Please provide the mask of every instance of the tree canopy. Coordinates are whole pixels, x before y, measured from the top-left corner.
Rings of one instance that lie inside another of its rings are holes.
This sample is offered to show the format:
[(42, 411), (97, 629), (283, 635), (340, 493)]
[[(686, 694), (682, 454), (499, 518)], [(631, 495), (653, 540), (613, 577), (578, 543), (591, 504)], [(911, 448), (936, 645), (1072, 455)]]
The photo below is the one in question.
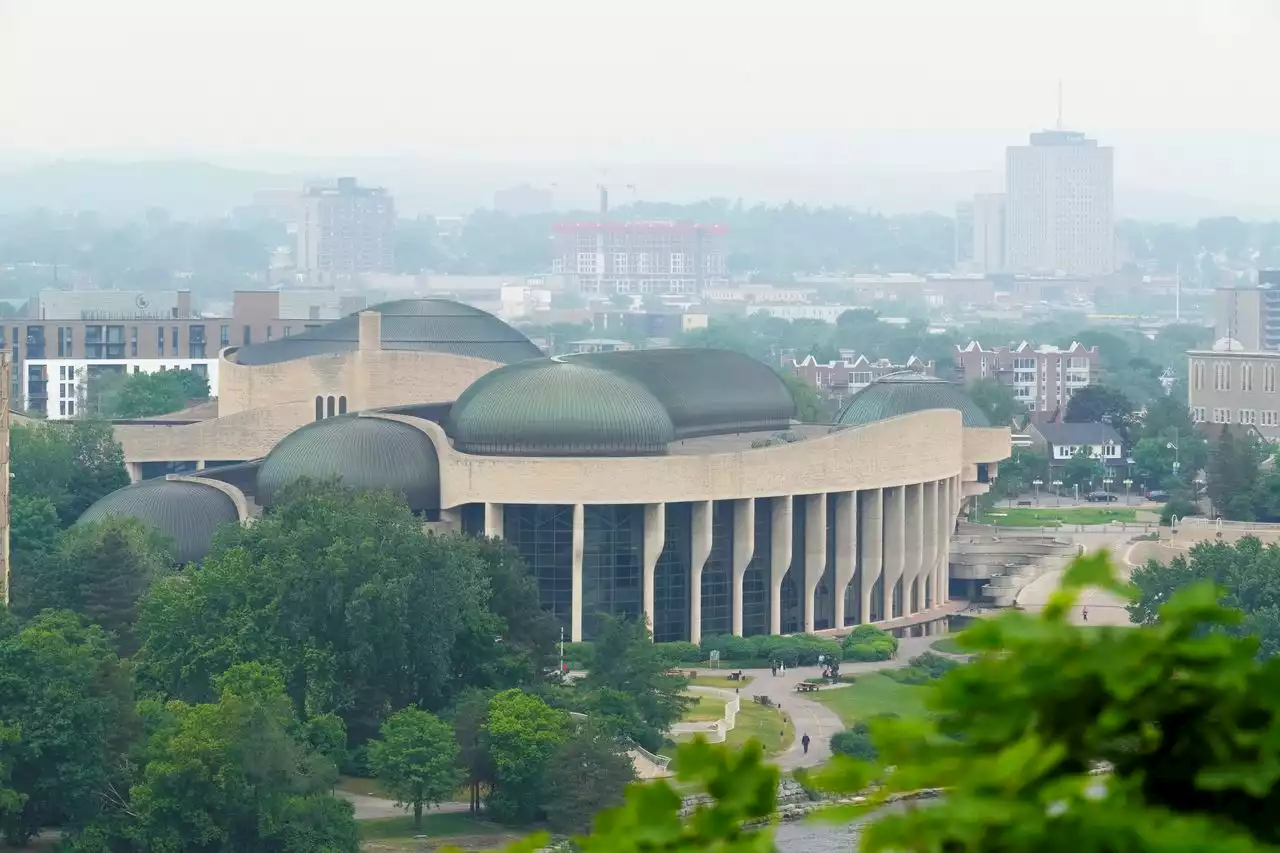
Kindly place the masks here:
[(11, 490), (14, 497), (29, 500), (43, 498), (53, 505), (61, 526), (70, 526), (91, 505), (105, 495), (128, 484), (129, 478), (125, 468), (122, 450), (106, 421), (76, 420), (68, 424), (47, 422), (13, 426), (10, 433)]
[(379, 739), (370, 743), (369, 754), (370, 768), (399, 804), (409, 805), (414, 809), (414, 827), (420, 827), (423, 807), (443, 802), (454, 793), (462, 777), (458, 766), (459, 746), (452, 727), (433, 715), (409, 706), (393, 714), (382, 724)]
[(994, 378), (985, 377), (969, 385), (968, 392), (973, 401), (986, 415), (993, 426), (1009, 425), (1017, 414), (1026, 416), (1026, 409), (1018, 403), (1011, 388)]
[(147, 418), (176, 412), (194, 403), (209, 399), (210, 387), (207, 378), (189, 370), (161, 371), (111, 375), (99, 382), (90, 382), (83, 409), (97, 417), (112, 419)]

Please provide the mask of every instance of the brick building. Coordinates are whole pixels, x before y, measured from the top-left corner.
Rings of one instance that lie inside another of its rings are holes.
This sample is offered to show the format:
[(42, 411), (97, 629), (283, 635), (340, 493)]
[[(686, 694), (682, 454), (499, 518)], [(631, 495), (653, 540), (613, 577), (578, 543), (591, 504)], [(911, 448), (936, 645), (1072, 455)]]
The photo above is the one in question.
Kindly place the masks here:
[(1101, 369), (1099, 350), (1096, 346), (1087, 348), (1075, 341), (1065, 349), (1049, 345), (1035, 346), (1025, 341), (1014, 347), (997, 347), (985, 350), (977, 340), (956, 348), (955, 368), (967, 386), (984, 378), (994, 378), (1013, 389), (1015, 398), (1031, 412), (1051, 414), (1065, 409), (1075, 391), (1099, 380)]

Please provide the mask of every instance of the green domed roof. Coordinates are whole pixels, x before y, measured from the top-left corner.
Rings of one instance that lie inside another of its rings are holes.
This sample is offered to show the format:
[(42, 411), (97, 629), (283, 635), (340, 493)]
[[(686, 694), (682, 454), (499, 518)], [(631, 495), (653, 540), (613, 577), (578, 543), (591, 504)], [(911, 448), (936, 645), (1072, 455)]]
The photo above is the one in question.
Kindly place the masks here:
[(214, 533), (222, 525), (240, 521), (234, 501), (228, 495), (214, 486), (187, 481), (152, 479), (122, 488), (101, 498), (84, 512), (77, 523), (89, 523), (112, 517), (134, 518), (154, 528), (171, 541), (171, 555), (175, 563), (185, 563), (202, 560), (208, 553)]
[(789, 428), (796, 412), (795, 400), (783, 379), (766, 364), (735, 351), (705, 348), (664, 348), (566, 356), (569, 363), (590, 365), (632, 378), (645, 387), (663, 406), (674, 425), (677, 438), (723, 433)]
[[(418, 298), (387, 302), (365, 309), (381, 313), (381, 345), (384, 350), (439, 352), (488, 360), (505, 364), (542, 356), (541, 351), (521, 333), (491, 314), (455, 301), (437, 298)], [(350, 352), (358, 350), (359, 328), (358, 312), (299, 334), (241, 347), (235, 353), (235, 362), (245, 365), (268, 365), (312, 356)]]
[(873, 382), (853, 396), (838, 418), (840, 425), (859, 425), (887, 419), (910, 413), (935, 409), (955, 409), (962, 413), (964, 427), (991, 427), (985, 414), (960, 386), (934, 377), (912, 372), (904, 372), (885, 376)]
[(672, 420), (660, 402), (643, 385), (629, 377), (573, 360), (544, 359), (505, 367), (486, 374), (466, 390), (452, 407), (447, 428), (457, 450), (469, 453), (501, 455), (566, 456), (662, 454), (675, 436)]
[(347, 415), (307, 424), (284, 437), (263, 460), (257, 476), (256, 501), (263, 506), (271, 506), (282, 489), (303, 477), (318, 481), (338, 478), (345, 486), (367, 490), (389, 490), (404, 495), (411, 510), (418, 511), (439, 509), (440, 479), (438, 457), (428, 436), (411, 424), (372, 416)]

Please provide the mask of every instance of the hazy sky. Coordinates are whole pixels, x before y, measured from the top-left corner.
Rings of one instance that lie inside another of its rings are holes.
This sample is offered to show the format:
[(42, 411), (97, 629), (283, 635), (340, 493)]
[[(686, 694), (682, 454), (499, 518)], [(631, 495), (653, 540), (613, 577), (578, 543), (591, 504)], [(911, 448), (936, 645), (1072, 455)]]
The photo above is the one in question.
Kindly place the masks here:
[(188, 155), (407, 155), (439, 159), (622, 162), (821, 162), (950, 170), (1001, 168), (1003, 145), (1055, 120), (1057, 80), (1065, 81), (1067, 123), (1116, 145), (1119, 177), (1144, 184), (1235, 193), (1280, 186), (1280, 111), (1275, 108), (1274, 48), (1280, 39), (1280, 1), (1260, 0), (524, 0), (0, 0), (0, 150), (43, 154)]

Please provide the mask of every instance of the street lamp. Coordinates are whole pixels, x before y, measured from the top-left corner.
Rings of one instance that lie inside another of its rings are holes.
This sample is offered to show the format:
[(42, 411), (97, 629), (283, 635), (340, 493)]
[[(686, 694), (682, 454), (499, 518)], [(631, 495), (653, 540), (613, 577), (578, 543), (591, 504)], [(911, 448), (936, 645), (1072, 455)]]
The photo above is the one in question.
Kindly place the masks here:
[(1063, 484), (1063, 481), (1059, 479), (1055, 479), (1052, 483), (1055, 491), (1055, 506), (1060, 506), (1060, 500), (1061, 498), (1060, 491)]
[(1133, 484), (1133, 479), (1127, 478), (1122, 482), (1125, 487), (1125, 501), (1126, 505), (1130, 505), (1130, 490)]
[(1079, 502), (1079, 483), (1073, 484), (1074, 494), (1074, 501), (1077, 505)]
[(1035, 500), (1037, 507), (1039, 504), (1039, 490), (1043, 483), (1041, 479), (1037, 478), (1032, 481), (1035, 491)]
[[(1114, 481), (1111, 477), (1104, 477), (1102, 481), (1103, 489), (1109, 496), (1110, 493), (1110, 488)], [(1108, 496), (1107, 501), (1111, 500)]]
[(1207, 482), (1203, 473), (1196, 475), (1194, 482), (1196, 487), (1195, 498), (1195, 503), (1198, 509), (1200, 506), (1200, 502), (1201, 492), (1206, 490)]

